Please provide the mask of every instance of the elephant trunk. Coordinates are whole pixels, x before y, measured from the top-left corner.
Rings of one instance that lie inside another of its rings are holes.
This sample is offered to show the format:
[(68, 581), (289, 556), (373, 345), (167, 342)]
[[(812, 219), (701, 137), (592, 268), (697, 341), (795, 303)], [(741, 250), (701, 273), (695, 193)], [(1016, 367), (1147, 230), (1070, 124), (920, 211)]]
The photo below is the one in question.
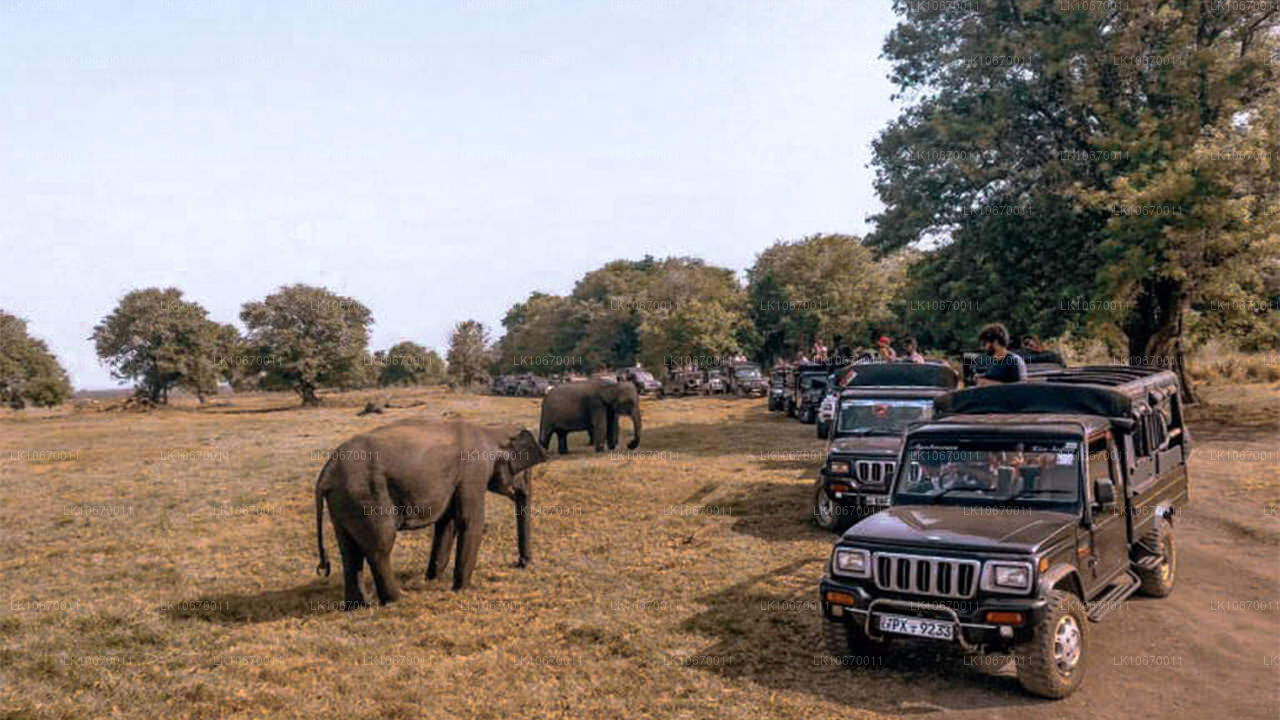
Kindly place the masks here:
[(517, 567), (524, 567), (528, 565), (531, 559), (530, 540), (530, 525), (531, 521), (530, 512), (529, 470), (526, 470), (526, 488), (516, 494), (514, 499), (515, 503), (518, 552)]
[(641, 413), (638, 405), (632, 413), (631, 416), (633, 427), (633, 438), (627, 447), (633, 450), (638, 447), (641, 439), (642, 426)]

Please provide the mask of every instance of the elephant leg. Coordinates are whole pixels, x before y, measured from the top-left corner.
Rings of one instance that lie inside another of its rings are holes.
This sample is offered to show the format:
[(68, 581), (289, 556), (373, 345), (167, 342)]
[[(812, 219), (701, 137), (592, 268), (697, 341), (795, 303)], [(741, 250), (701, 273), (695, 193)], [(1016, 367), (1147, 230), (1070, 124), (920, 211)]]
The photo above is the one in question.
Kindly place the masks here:
[(381, 604), (386, 605), (399, 600), (401, 596), (401, 591), (392, 569), (391, 556), (391, 547), (384, 549), (375, 550), (369, 554), (369, 561), (379, 600)]
[(455, 534), (455, 525), (452, 507), (434, 524), (434, 533), (432, 549), (426, 575), (426, 580), (433, 580), (437, 578), (447, 570), (450, 560), (450, 554), (453, 549)]
[(614, 412), (610, 411), (607, 415), (607, 443), (608, 449), (612, 450), (616, 449), (618, 443), (619, 425), (618, 415)]
[(540, 430), (539, 445), (545, 450), (549, 449), (550, 440), (553, 433), (553, 427), (548, 423), (544, 423)]
[(360, 585), (360, 575), (365, 558), (363, 551), (353, 537), (343, 530), (335, 526), (336, 534), (342, 559), (344, 576), (344, 608), (350, 610), (367, 606)]
[(605, 411), (601, 410), (593, 413), (592, 419), (591, 442), (594, 445), (596, 452), (604, 452), (605, 448), (607, 419)]
[(565, 455), (569, 452), (567, 439), (568, 433), (563, 430), (557, 431), (558, 450), (558, 454)]
[(478, 519), (465, 519), (459, 518), (457, 533), (457, 547), (454, 572), (453, 591), (462, 590), (470, 586), (471, 577), (477, 561), (479, 548), (483, 535), (483, 513), (481, 512)]

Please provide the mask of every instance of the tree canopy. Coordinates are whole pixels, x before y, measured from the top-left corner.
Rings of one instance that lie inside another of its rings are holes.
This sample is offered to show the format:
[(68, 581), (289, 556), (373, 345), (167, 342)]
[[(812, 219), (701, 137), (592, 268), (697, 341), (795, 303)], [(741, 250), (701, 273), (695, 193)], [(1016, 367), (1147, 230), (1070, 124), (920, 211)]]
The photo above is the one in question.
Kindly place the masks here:
[(336, 294), (324, 288), (297, 284), (284, 287), (261, 301), (243, 304), (240, 316), (247, 329), (246, 343), (253, 358), (253, 367), (260, 374), (262, 387), (289, 388), (298, 393), (305, 405), (319, 404), (317, 389), (323, 386), (357, 386), (365, 384), (372, 364), (368, 350), (369, 326), (373, 321), (369, 309), (357, 300)]
[(911, 104), (874, 142), (877, 191), (885, 205), (870, 241), (882, 253), (918, 243), (931, 253), (913, 273), (913, 300), (976, 307), (972, 318), (950, 318), (937, 331), (951, 344), (991, 309), (1004, 309), (1004, 320), (1046, 333), (1075, 326), (1109, 324), (1124, 333), (1131, 362), (1181, 366), (1185, 317), (1190, 310), (1220, 297), (1256, 297), (1277, 251), (1277, 25), (1280, 9), (1275, 3), (1207, 3), (1196, 0), (1133, 0), (1123, 3), (1056, 3), (1040, 0), (945, 3), (895, 0), (900, 21), (883, 46), (900, 94)]
[(456, 324), (451, 335), (450, 347), (447, 352), (448, 374), (455, 384), (467, 387), (483, 379), (492, 359), (488, 329), (481, 323), (475, 320), (466, 320)]
[(210, 320), (205, 309), (197, 303), (183, 299), (183, 292), (175, 288), (149, 288), (130, 292), (122, 298), (116, 308), (95, 327), (92, 337), (100, 360), (111, 368), (113, 377), (135, 381), (138, 394), (155, 403), (167, 403), (169, 391), (176, 386), (189, 390), (200, 397), (217, 392), (218, 381), (224, 374), (228, 358), (224, 352), (235, 329)]
[(71, 395), (72, 389), (66, 372), (44, 342), (29, 335), (26, 321), (0, 310), (0, 402), (14, 409), (23, 409), (27, 404), (50, 407), (60, 404)]

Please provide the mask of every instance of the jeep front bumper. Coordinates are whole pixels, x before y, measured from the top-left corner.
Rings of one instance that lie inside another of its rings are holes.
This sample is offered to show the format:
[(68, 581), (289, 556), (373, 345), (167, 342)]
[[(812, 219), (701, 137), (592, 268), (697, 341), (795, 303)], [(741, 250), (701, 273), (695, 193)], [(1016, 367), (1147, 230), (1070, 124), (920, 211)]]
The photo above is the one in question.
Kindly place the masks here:
[(878, 621), (881, 615), (891, 615), (945, 622), (954, 625), (953, 642), (965, 650), (972, 651), (984, 647), (1008, 647), (1030, 640), (1034, 628), (1045, 615), (1046, 600), (1038, 597), (1013, 597), (979, 596), (969, 599), (960, 599), (901, 596), (883, 593), (869, 581), (835, 579), (825, 574), (820, 583), (820, 602), (823, 616), (829, 620), (857, 623), (867, 636), (876, 639), (887, 637), (922, 639), (926, 638), (881, 632)]
[(889, 506), (889, 494), (887, 488), (862, 488), (851, 477), (843, 475), (828, 475), (824, 469), (821, 474), (823, 490), (832, 501), (842, 507), (851, 507), (873, 509), (878, 510)]

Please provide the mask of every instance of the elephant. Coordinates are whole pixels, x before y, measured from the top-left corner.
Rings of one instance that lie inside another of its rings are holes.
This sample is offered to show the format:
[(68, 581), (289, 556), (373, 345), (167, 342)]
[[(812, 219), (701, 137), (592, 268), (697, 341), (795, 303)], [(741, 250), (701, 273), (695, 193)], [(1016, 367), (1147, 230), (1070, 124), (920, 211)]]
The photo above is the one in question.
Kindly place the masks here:
[(330, 569), (324, 546), (323, 515), (326, 502), (342, 558), (347, 610), (367, 605), (359, 584), (363, 564), (368, 561), (380, 603), (387, 605), (402, 596), (390, 563), (397, 532), (433, 526), (434, 536), (426, 577), (431, 581), (446, 571), (455, 536), (457, 547), (452, 586), (455, 591), (469, 587), (483, 533), (486, 490), (514, 500), (517, 524), (518, 568), (529, 564), (531, 468), (548, 457), (528, 429), (485, 427), (462, 421), (407, 419), (349, 438), (330, 455), (315, 484), (316, 529), (319, 554), (317, 573), (328, 577)]
[(632, 419), (633, 438), (627, 445), (628, 449), (635, 449), (640, 443), (642, 425), (638, 394), (634, 383), (594, 379), (555, 386), (545, 395), (541, 407), (539, 444), (547, 450), (553, 433), (558, 437), (558, 454), (568, 454), (567, 435), (571, 432), (586, 430), (597, 452), (603, 452), (606, 444), (611, 450), (616, 448), (618, 440), (618, 415), (627, 415)]

